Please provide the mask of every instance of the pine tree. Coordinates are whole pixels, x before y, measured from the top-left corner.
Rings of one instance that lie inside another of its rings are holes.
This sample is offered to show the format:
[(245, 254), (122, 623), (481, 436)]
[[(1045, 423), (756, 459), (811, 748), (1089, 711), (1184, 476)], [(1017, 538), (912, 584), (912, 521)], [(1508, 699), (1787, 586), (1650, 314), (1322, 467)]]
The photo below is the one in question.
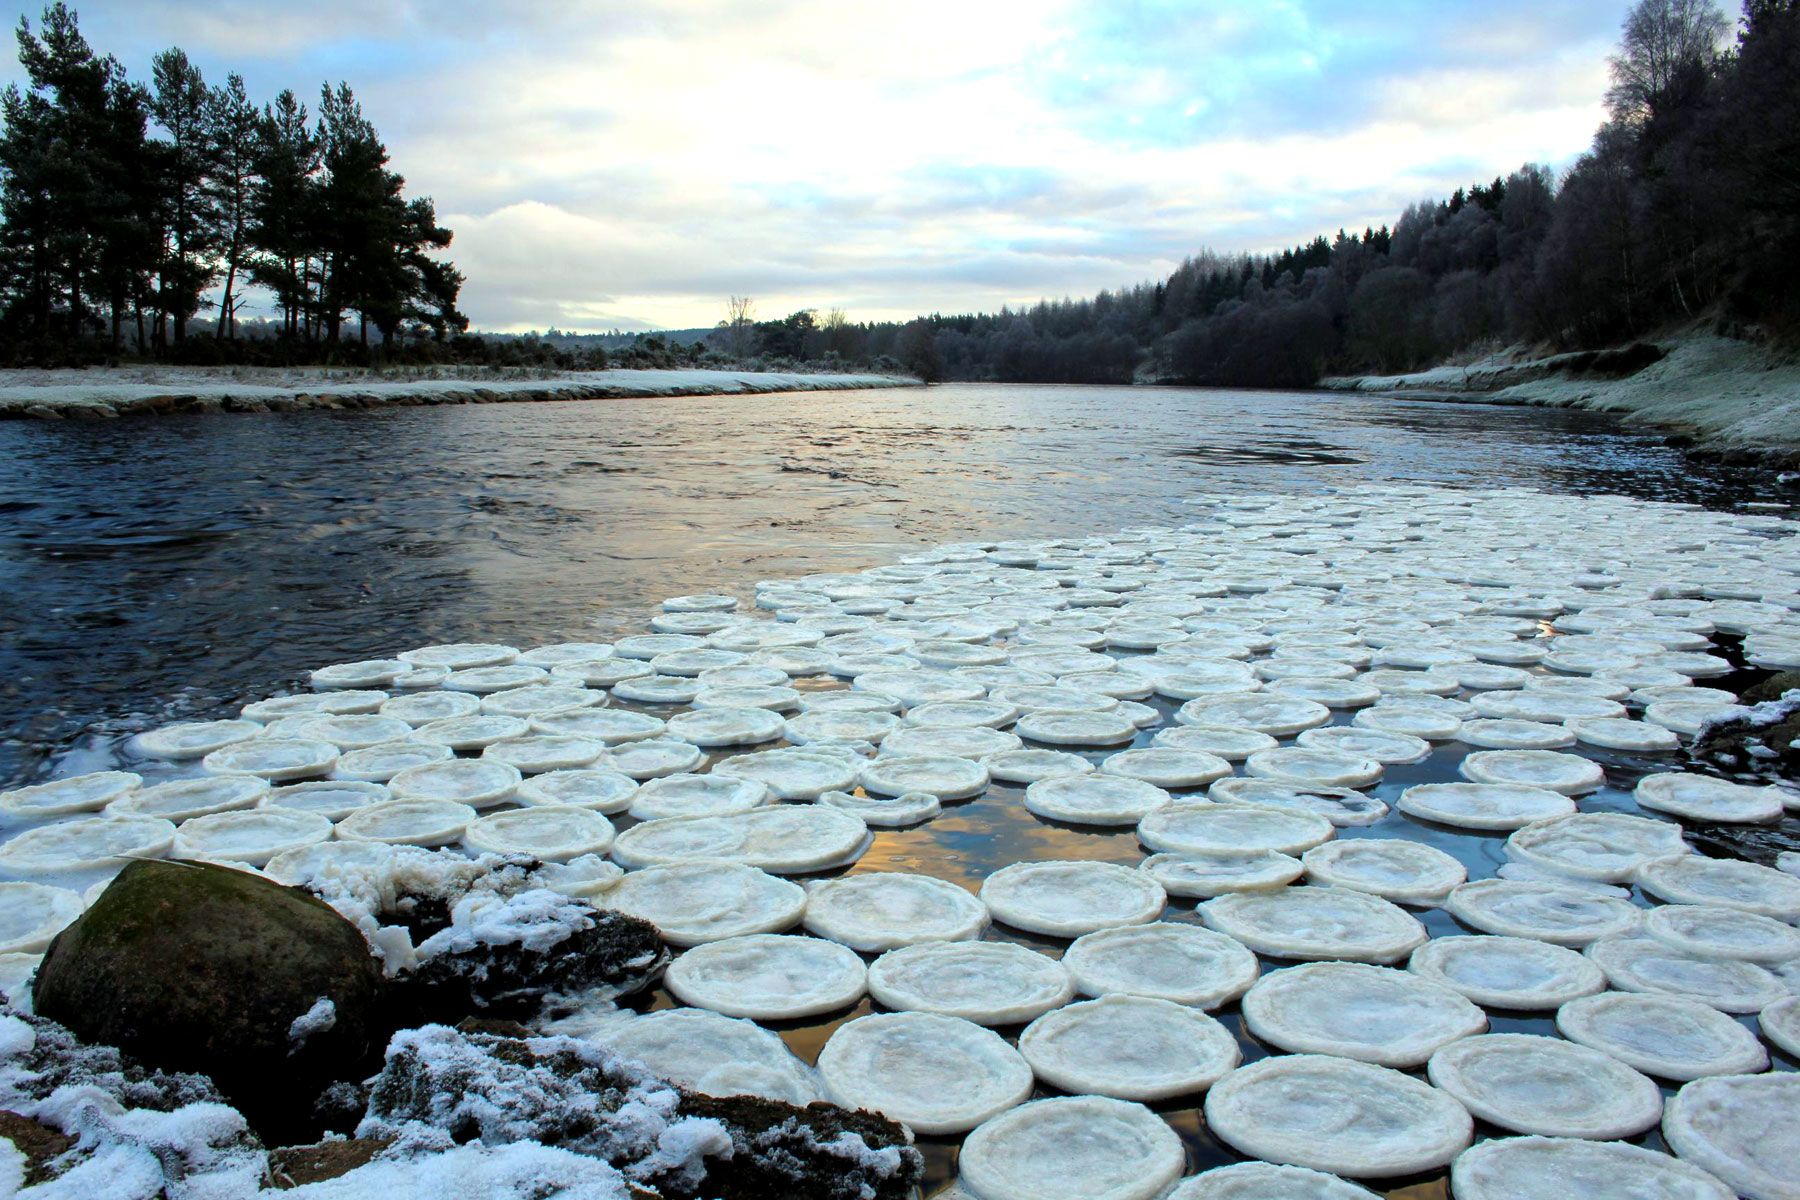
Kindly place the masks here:
[(260, 114), (248, 98), (241, 75), (228, 75), (226, 85), (209, 92), (207, 115), (207, 137), (211, 171), (204, 189), (219, 222), (218, 250), (224, 267), (217, 337), (236, 336), (236, 312), (240, 301), (235, 290), (239, 272), (248, 254), (260, 145)]
[(214, 255), (220, 243), (218, 206), (209, 185), (215, 162), (210, 135), (210, 96), (201, 73), (178, 47), (159, 53), (153, 61), (152, 114), (167, 137), (163, 145), (163, 193), (165, 238), (157, 325), (158, 341), (163, 341), (165, 317), (171, 324), (174, 343), (185, 341), (188, 323), (199, 310), (203, 294), (215, 279)]

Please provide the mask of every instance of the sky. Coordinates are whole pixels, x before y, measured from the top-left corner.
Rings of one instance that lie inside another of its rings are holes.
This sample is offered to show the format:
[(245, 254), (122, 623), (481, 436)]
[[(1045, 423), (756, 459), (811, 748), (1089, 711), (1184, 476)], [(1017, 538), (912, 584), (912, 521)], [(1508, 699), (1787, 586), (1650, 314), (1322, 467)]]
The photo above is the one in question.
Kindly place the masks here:
[(1121, 0), (628, 0), (312, 0), (298, 5), (238, 0), (72, 0), (89, 41), (146, 80), (153, 53), (179, 44), (215, 83), (236, 70), (260, 102), (287, 86), (313, 102), (323, 81), (348, 80), (388, 145), (411, 194), (429, 194), (456, 237), (450, 255), (467, 276), (462, 307), (482, 330), (686, 328), (716, 323), (730, 294), (753, 296), (759, 318), (840, 306), (856, 321), (992, 309), (1154, 280), (1198, 250), (1261, 251), (1393, 219), (1406, 204), (1537, 161), (1563, 167), (1585, 148), (1601, 119), (1606, 63), (1630, 0)]

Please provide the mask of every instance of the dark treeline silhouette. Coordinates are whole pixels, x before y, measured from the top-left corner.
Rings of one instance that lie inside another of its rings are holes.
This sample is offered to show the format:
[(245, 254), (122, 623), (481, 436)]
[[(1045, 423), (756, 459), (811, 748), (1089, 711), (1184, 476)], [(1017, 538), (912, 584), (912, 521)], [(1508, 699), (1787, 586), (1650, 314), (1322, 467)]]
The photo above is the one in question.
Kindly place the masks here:
[[(180, 48), (156, 55), (149, 84), (132, 81), (116, 58), (98, 55), (81, 35), (74, 12), (59, 2), (46, 9), (36, 31), (23, 19), (16, 34), (27, 86), (9, 86), (0, 101), (0, 359), (45, 363), (80, 362), (132, 353), (190, 362), (366, 358), (371, 339), (391, 350), (422, 339), (439, 341), (468, 325), (455, 306), (463, 277), (438, 254), (452, 242), (428, 198), (409, 199), (378, 134), (346, 84), (323, 88), (316, 116), (289, 90), (258, 108), (235, 73), (212, 87)], [(274, 338), (238, 339), (238, 317), (252, 284), (273, 297), (279, 315)]]

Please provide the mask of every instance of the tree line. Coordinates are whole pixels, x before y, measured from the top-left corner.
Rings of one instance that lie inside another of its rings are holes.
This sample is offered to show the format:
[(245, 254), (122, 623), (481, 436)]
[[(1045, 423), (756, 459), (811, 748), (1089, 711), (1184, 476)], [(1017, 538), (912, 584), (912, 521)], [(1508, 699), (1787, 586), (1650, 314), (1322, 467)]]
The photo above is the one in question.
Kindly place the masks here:
[(441, 253), (452, 243), (429, 198), (409, 198), (379, 135), (346, 83), (323, 87), (315, 114), (289, 89), (258, 107), (236, 73), (212, 86), (179, 47), (156, 55), (149, 84), (132, 80), (116, 57), (96, 53), (81, 34), (75, 13), (59, 2), (45, 9), (36, 30), (22, 18), (16, 34), (26, 86), (10, 85), (0, 99), (0, 353), (14, 361), (76, 362), (128, 352), (195, 362), (233, 356), (247, 290), (255, 285), (274, 297), (285, 361), (337, 357), (351, 347), (366, 354), (372, 332), (383, 347), (459, 333), (469, 324), (456, 306), (463, 277)]

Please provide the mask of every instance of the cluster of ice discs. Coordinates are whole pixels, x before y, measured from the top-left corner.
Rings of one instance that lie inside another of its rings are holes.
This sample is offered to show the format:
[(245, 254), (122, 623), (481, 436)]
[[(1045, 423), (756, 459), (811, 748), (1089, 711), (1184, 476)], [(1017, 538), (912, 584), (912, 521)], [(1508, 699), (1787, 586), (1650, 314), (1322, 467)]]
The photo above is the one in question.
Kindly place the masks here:
[[(1735, 671), (1720, 642), (1759, 667), (1800, 667), (1800, 549), (1782, 520), (1610, 498), (1372, 486), (1321, 497), (1202, 495), (1193, 524), (1096, 538), (950, 545), (863, 572), (759, 583), (751, 610), (725, 594), (670, 598), (643, 633), (603, 643), (436, 645), (314, 671), (311, 691), (249, 704), (238, 718), (153, 729), (129, 748), (165, 781), (120, 769), (0, 794), (0, 813), (18, 829), (1, 849), (0, 944), (13, 980), (84, 904), (78, 885), (102, 882), (130, 858), (168, 854), (241, 864), (292, 884), (406, 846), (529, 856), (568, 866), (569, 891), (654, 922), (679, 953), (665, 979), (677, 1009), (577, 1014), (554, 1027), (601, 1041), (685, 1086), (878, 1109), (926, 1137), (960, 1138), (961, 1189), (981, 1200), (1368, 1196), (1353, 1182), (1449, 1169), (1460, 1200), (1590, 1194), (1800, 1197), (1800, 1074), (1771, 1070), (1770, 1051), (1800, 1053), (1800, 877), (1693, 852), (1680, 823), (1775, 823), (1800, 798), (1694, 770), (1680, 752), (1709, 722), (1745, 711), (1706, 681)], [(996, 866), (974, 890), (927, 873), (852, 870), (879, 832), (931, 870), (931, 822), (976, 798), (1018, 805), (1049, 847), (1101, 846), (1114, 861), (1052, 853)], [(1188, 1160), (1158, 1105), (1185, 1096), (1202, 1105), (1210, 1132), (1251, 1161), (1180, 1180)], [(814, 1067), (797, 1058), (767, 1022), (836, 1021)], [(1553, 1015), (1556, 1036), (1489, 1032), (1490, 1013)], [(1270, 1056), (1243, 1066), (1240, 1041), (1214, 1014), (1231, 1007)], [(1383, 786), (1437, 757), (1462, 779)], [(1465, 930), (1431, 938), (1417, 912), (1441, 908)], [(1063, 832), (1133, 832), (1140, 851)], [(1659, 1126), (1671, 1155), (1622, 1142)], [(1505, 1134), (1473, 1145), (1476, 1119)]]

